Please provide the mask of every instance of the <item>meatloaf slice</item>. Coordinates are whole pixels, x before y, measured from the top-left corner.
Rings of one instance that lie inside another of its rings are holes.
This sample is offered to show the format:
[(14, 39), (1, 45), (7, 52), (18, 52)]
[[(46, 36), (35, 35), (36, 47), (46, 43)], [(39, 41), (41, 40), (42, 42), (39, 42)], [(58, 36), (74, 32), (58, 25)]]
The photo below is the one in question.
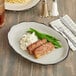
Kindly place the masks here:
[(28, 46), (27, 49), (31, 55), (32, 53), (33, 55), (33, 51), (38, 47), (47, 42), (47, 40), (45, 39), (41, 39), (43, 40), (38, 40), (38, 41)]
[(44, 44), (37, 48), (33, 51), (35, 58), (39, 58), (44, 55), (50, 52), (54, 49), (54, 45), (50, 42), (48, 42)]

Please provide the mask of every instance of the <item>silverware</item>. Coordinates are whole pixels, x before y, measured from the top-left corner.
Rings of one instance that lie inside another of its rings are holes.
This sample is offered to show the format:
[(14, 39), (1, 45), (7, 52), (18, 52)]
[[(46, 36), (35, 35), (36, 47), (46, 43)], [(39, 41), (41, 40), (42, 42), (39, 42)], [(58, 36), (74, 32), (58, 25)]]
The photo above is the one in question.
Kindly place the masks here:
[(76, 37), (76, 33), (73, 29), (72, 27), (71, 29), (71, 27), (63, 17), (60, 17), (61, 22), (73, 33)]
[(64, 30), (62, 27), (59, 27), (58, 29), (61, 33), (62, 34), (63, 34), (72, 42), (75, 47), (76, 47), (76, 42), (70, 37), (69, 36)]

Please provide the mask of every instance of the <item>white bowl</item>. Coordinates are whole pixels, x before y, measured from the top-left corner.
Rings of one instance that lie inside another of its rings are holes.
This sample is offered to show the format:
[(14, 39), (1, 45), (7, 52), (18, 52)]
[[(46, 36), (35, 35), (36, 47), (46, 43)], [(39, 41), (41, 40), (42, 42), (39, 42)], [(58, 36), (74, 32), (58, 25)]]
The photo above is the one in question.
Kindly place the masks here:
[(41, 0), (32, 0), (26, 4), (25, 3), (21, 4), (15, 3), (17, 4), (6, 2), (5, 3), (5, 9), (8, 10), (17, 11), (28, 10), (28, 9), (33, 7)]

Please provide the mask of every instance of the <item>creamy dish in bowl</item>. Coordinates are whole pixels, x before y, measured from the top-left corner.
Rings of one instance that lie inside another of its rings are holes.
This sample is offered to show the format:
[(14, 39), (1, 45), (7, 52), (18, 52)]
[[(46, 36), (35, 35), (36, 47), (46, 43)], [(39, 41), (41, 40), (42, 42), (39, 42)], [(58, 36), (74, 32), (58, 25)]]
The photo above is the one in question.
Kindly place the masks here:
[(27, 3), (31, 1), (32, 0), (5, 0), (6, 2), (13, 3), (21, 3), (19, 4), (23, 3)]
[(40, 0), (5, 0), (5, 8), (6, 10), (19, 11), (27, 10), (35, 6)]

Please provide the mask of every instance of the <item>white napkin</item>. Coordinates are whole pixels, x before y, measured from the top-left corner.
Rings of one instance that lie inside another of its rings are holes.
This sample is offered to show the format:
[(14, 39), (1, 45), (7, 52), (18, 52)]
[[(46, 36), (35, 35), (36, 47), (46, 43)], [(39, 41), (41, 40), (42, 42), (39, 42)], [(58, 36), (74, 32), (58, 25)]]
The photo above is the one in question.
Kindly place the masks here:
[[(73, 34), (73, 32), (70, 31), (71, 30), (66, 27), (66, 25), (63, 24), (63, 22), (60, 19), (57, 19), (57, 20), (50, 22), (51, 25), (56, 31), (60, 32), (68, 40), (68, 43), (70, 47), (73, 51), (76, 51), (76, 47), (72, 42), (70, 39), (72, 39), (76, 43), (76, 36)], [(72, 23), (71, 23), (71, 21), (69, 21), (69, 18), (68, 21), (67, 21), (67, 16), (62, 17), (65, 18), (66, 21), (67, 22), (69, 23), (70, 22), (70, 24), (75, 23), (72, 21)], [(64, 30), (64, 33), (61, 30)], [(68, 17), (70, 18), (69, 16)], [(58, 29), (61, 29), (61, 30)], [(73, 28), (72, 29), (73, 30)], [(69, 35), (67, 36), (67, 35)], [(68, 37), (70, 37), (68, 38)], [(69, 38), (71, 38), (69, 39)], [(74, 24), (75, 25), (75, 24)], [(69, 26), (69, 25), (68, 25)]]
[(76, 35), (76, 25), (72, 19), (67, 15), (65, 15), (65, 16), (60, 18), (61, 22), (68, 28), (69, 28), (74, 35)]

